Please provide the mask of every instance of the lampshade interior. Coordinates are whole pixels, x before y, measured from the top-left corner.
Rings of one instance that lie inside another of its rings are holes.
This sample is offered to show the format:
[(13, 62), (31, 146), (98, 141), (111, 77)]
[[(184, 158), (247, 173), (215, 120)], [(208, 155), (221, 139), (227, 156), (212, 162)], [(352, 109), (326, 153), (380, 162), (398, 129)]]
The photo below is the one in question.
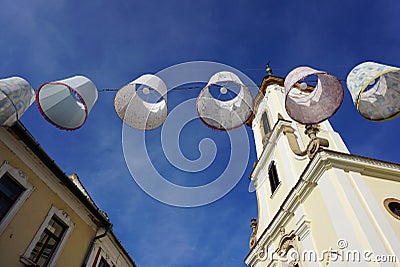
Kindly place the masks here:
[(74, 129), (82, 126), (86, 119), (87, 113), (85, 105), (78, 94), (72, 90), (67, 86), (63, 84), (55, 84), (49, 83), (44, 85), (43, 85), (38, 95), (40, 108), (45, 117), (49, 120), (54, 124), (59, 127), (67, 129)]

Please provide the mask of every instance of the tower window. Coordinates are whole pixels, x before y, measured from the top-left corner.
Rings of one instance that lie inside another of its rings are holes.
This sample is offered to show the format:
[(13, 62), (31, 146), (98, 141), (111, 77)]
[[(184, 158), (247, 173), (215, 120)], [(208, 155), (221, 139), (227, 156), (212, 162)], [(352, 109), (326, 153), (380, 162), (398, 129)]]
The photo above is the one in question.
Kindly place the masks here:
[(262, 143), (265, 148), (266, 144), (267, 146), (268, 140), (271, 134), (268, 119), (267, 114), (265, 111), (262, 115), (261, 120), (261, 127), (263, 128), (261, 132), (262, 138)]
[(262, 115), (262, 123), (264, 134), (265, 135), (267, 135), (270, 131), (269, 123), (268, 122), (267, 114), (265, 111)]
[(279, 179), (278, 175), (275, 161), (272, 161), (269, 167), (268, 172), (269, 179), (270, 183), (271, 190), (271, 194), (273, 194), (277, 188), (280, 182)]

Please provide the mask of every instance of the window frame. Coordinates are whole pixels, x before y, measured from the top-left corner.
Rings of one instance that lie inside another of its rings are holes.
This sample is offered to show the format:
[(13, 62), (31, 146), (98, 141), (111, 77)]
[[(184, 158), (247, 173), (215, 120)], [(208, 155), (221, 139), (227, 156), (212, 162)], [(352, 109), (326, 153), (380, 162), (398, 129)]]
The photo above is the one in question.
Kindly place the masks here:
[(49, 211), (45, 219), (39, 228), (25, 252), (21, 257), (20, 261), (26, 264), (34, 264), (30, 259), (31, 252), (32, 252), (44, 231), (49, 224), (50, 220), (54, 217), (58, 217), (56, 218), (63, 223), (66, 227), (65, 231), (62, 236), (60, 242), (58, 242), (57, 246), (53, 254), (45, 266), (54, 266), (64, 247), (66, 242), (68, 239), (75, 225), (71, 220), (68, 214), (64, 211), (59, 209), (54, 206), (52, 206)]
[(4, 217), (0, 222), (0, 235), (2, 234), (15, 215), (27, 199), (31, 194), (35, 188), (32, 184), (29, 183), (28, 178), (22, 171), (12, 166), (6, 161), (4, 161), (0, 168), (0, 180), (7, 174), (17, 183), (24, 189), (19, 196), (12, 205)]

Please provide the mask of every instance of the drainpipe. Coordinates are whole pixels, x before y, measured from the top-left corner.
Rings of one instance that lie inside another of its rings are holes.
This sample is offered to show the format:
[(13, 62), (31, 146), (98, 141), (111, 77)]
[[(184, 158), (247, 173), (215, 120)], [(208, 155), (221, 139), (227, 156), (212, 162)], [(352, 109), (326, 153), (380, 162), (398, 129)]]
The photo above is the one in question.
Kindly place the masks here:
[(84, 261), (82, 265), (82, 267), (86, 267), (90, 256), (92, 252), (95, 242), (100, 239), (106, 236), (108, 232), (112, 227), (112, 224), (109, 224), (106, 229), (104, 233), (100, 235), (94, 237), (91, 242), (84, 259)]

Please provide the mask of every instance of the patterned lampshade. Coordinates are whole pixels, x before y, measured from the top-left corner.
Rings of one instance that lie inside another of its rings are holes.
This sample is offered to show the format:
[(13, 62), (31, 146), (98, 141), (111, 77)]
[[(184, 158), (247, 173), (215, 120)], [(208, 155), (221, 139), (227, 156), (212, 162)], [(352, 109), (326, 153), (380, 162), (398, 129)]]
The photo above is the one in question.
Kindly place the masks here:
[(35, 100), (35, 93), (31, 86), (27, 81), (22, 78), (18, 77), (13, 77), (9, 78), (0, 80), (0, 126), (10, 126), (17, 121), (28, 108)]
[(400, 114), (400, 68), (380, 64), (373, 62), (365, 62), (354, 67), (347, 77), (347, 85), (357, 109), (362, 116), (372, 121), (381, 121), (391, 119)]

